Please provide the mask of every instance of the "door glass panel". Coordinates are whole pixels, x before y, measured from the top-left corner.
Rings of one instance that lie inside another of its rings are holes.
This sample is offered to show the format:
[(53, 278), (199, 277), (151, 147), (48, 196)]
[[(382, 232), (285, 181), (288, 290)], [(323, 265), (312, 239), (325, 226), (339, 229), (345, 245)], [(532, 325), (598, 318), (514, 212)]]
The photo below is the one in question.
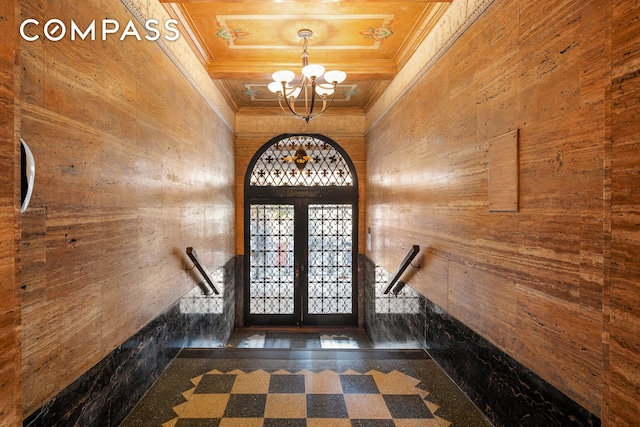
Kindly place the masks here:
[(250, 314), (294, 314), (294, 205), (250, 205)]
[(353, 310), (352, 269), (353, 260), (352, 243), (352, 221), (353, 209), (351, 204), (309, 204), (308, 211), (308, 314), (351, 314)]

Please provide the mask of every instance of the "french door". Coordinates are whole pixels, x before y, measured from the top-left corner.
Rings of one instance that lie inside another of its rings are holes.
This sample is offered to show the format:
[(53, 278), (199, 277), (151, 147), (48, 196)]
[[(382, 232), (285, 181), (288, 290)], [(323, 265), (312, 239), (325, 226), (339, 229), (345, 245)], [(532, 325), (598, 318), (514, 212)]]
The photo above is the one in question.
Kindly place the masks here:
[(300, 197), (296, 198), (254, 202), (248, 204), (246, 213), (247, 251), (245, 297), (245, 324), (291, 325), (357, 325), (357, 294), (355, 262), (356, 210), (354, 203)]

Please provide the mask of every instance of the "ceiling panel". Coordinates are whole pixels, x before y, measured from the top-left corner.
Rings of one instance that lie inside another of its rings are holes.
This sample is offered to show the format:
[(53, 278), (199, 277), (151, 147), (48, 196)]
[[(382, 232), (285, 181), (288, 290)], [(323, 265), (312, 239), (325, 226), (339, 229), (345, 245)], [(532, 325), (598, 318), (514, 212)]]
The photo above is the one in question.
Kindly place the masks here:
[(342, 1), (257, 1), (253, 0), (223, 1), (186, 0), (179, 2), (163, 2), (170, 14), (181, 22), (181, 34), (186, 35), (192, 48), (229, 103), (238, 111), (247, 108), (278, 108), (277, 96), (267, 90), (273, 71), (288, 69), (300, 75), (303, 40), (297, 36), (300, 29), (310, 29), (314, 33), (308, 41), (309, 63), (321, 63), (327, 69), (341, 69), (347, 73), (347, 79), (338, 86), (332, 108), (367, 109), (379, 96), (447, 8), (450, 2), (410, 1), (391, 2), (358, 0)]

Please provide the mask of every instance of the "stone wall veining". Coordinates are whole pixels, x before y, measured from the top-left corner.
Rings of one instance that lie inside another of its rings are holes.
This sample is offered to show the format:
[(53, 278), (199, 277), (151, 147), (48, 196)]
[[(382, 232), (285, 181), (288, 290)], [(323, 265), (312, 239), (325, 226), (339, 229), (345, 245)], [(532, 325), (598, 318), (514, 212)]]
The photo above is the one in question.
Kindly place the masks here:
[[(367, 178), (366, 227), (371, 227), (373, 247), (366, 255), (391, 272), (412, 244), (422, 246), (422, 268), (411, 278), (411, 285), (446, 312), (603, 420), (603, 425), (629, 425), (639, 420), (637, 383), (640, 379), (640, 319), (637, 287), (640, 275), (637, 265), (638, 243), (636, 180), (640, 126), (637, 120), (639, 7), (634, 1), (611, 2), (606, 0), (533, 2), (510, 0), (495, 0), (384, 117), (367, 131), (366, 148)], [(519, 212), (487, 212), (487, 141), (494, 137), (519, 128)]]
[(0, 4), (0, 58), (0, 350), (0, 425), (16, 425), (22, 420), (21, 407), (22, 399), (20, 373), (21, 364), (20, 359), (21, 321), (19, 288), (16, 284), (19, 276), (20, 262), (16, 252), (19, 239), (18, 233), (20, 221), (18, 211), (20, 189), (13, 184), (18, 181), (19, 157), (19, 142), (16, 134), (19, 124), (15, 94), (19, 92), (18, 66), (15, 60), (19, 52), (18, 34), (13, 31), (19, 19), (17, 1), (5, 1)]
[[(25, 418), (84, 373), (171, 306), (198, 282), (184, 267), (191, 266), (184, 249), (192, 245), (212, 271), (234, 256), (234, 133), (156, 43), (130, 37), (122, 41), (116, 36), (100, 41), (64, 39), (55, 43), (42, 37), (33, 42), (21, 41), (21, 84), (20, 101), (21, 135), (30, 145), (37, 162), (36, 183), (30, 208), (22, 218), (21, 236), (22, 282), (22, 366), (23, 406)], [(67, 22), (99, 22), (106, 17), (125, 23), (135, 19), (119, 0), (93, 1), (72, 4), (67, 2), (20, 2), (21, 14), (45, 22), (52, 16)]]
[[(382, 294), (392, 274), (362, 255), (359, 262), (363, 269), (366, 318), (365, 329), (376, 346), (386, 345), (423, 348), (473, 403), (497, 427), (528, 426), (532, 427), (601, 426), (601, 420), (488, 341), (454, 318), (439, 306), (418, 293), (409, 286), (405, 286), (398, 294)], [(472, 421), (465, 421), (464, 426)]]
[(232, 333), (235, 321), (234, 311), (235, 297), (235, 271), (236, 259), (232, 258), (223, 267), (212, 272), (212, 278), (221, 295), (203, 295), (200, 288), (196, 287), (137, 332), (63, 390), (35, 411), (25, 420), (24, 425), (31, 427), (58, 425), (104, 427), (114, 427), (120, 425), (127, 415), (147, 392), (180, 351), (186, 347), (215, 348), (225, 345)]

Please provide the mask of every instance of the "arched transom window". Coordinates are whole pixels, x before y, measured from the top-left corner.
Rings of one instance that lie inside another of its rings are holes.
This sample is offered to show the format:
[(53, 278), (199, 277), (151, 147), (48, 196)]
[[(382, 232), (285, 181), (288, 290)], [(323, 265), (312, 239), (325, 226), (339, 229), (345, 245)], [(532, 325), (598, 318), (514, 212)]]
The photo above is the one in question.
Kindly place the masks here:
[(250, 177), (250, 186), (353, 186), (353, 178), (346, 159), (329, 143), (311, 135), (295, 135), (280, 140), (267, 148), (255, 162)]

